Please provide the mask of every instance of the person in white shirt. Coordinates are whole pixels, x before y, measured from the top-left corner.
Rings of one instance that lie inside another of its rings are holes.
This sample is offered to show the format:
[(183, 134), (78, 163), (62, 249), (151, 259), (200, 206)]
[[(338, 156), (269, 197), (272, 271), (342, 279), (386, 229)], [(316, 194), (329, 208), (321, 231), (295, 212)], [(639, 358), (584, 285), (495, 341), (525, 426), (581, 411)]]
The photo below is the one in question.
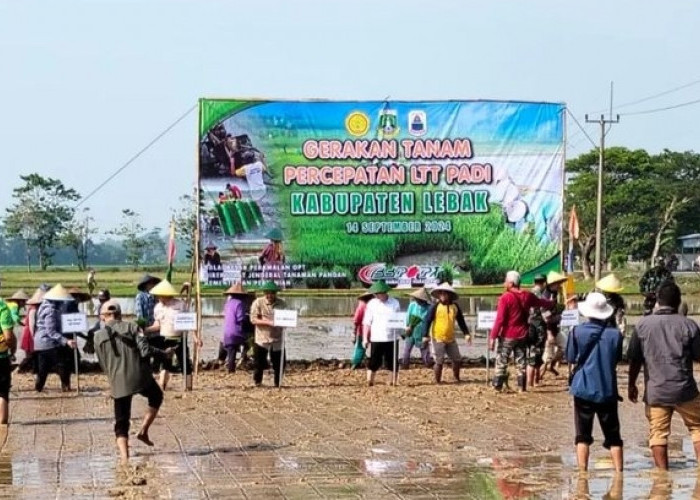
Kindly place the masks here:
[(246, 165), (235, 170), (235, 175), (238, 177), (245, 177), (247, 181), (249, 194), (254, 199), (258, 199), (264, 195), (266, 191), (266, 186), (263, 178), (263, 174), (267, 169), (263, 161), (258, 160), (253, 163)]
[(371, 351), (367, 374), (367, 380), (368, 386), (373, 386), (376, 372), (381, 367), (382, 361), (392, 370), (391, 385), (396, 385), (398, 380), (398, 346), (400, 330), (389, 328), (388, 324), (393, 313), (399, 312), (400, 308), (399, 301), (387, 294), (391, 289), (384, 281), (377, 281), (368, 289), (368, 293), (374, 294), (374, 298), (368, 302), (363, 320), (363, 346), (367, 349), (371, 344)]

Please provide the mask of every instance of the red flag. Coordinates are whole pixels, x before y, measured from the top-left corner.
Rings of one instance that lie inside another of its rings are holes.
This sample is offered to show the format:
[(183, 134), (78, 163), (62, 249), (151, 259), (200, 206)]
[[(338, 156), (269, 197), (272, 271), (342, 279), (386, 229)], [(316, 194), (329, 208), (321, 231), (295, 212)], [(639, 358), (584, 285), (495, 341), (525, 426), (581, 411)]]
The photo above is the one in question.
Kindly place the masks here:
[(577, 240), (579, 237), (579, 223), (578, 218), (576, 213), (575, 204), (571, 209), (568, 227), (570, 239)]

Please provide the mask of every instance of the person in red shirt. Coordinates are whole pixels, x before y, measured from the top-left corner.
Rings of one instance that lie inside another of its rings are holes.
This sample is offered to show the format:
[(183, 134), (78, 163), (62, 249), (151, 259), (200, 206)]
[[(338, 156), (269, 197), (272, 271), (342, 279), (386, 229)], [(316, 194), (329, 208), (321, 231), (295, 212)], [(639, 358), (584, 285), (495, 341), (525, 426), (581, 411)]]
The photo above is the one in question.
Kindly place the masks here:
[(509, 357), (513, 355), (518, 370), (517, 383), (520, 391), (526, 391), (526, 365), (527, 337), (529, 326), (529, 314), (530, 308), (540, 307), (551, 308), (555, 304), (549, 300), (539, 298), (532, 293), (520, 289), (520, 274), (515, 271), (509, 271), (506, 275), (504, 286), (506, 291), (499, 297), (495, 322), (489, 336), (488, 349), (493, 350), (498, 348), (494, 378), (492, 384), (496, 391), (501, 391), (506, 378), (506, 373)]

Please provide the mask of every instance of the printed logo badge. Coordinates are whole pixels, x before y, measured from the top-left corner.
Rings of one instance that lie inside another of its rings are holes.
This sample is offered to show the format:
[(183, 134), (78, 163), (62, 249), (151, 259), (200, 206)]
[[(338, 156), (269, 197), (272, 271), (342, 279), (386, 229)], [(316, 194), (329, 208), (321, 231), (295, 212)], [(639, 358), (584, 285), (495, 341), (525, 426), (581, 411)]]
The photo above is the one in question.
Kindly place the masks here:
[(379, 114), (378, 135), (380, 139), (390, 139), (396, 137), (399, 133), (400, 129), (398, 125), (398, 114), (396, 110), (385, 108)]
[(351, 135), (357, 137), (364, 136), (369, 131), (370, 125), (370, 121), (369, 117), (366, 113), (359, 111), (353, 111), (346, 116), (345, 123), (346, 131)]
[(424, 136), (427, 132), (427, 117), (425, 111), (419, 110), (411, 110), (408, 115), (408, 130), (410, 135), (417, 136)]

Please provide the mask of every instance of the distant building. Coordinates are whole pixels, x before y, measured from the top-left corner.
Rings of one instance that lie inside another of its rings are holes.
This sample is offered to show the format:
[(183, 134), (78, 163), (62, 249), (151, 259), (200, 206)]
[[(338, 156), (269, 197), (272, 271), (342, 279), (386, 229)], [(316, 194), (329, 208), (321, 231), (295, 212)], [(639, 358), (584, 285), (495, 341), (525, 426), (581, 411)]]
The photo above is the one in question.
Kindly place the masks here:
[(676, 255), (678, 258), (678, 271), (700, 271), (700, 233), (696, 233), (683, 236), (677, 238), (678, 244), (678, 252)]

